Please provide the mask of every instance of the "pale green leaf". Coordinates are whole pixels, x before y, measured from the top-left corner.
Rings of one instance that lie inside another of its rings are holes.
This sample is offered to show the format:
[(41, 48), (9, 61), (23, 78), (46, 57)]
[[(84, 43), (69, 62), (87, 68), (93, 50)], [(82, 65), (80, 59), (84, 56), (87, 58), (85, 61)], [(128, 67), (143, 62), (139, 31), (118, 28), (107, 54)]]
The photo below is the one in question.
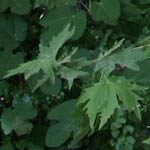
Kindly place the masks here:
[(122, 67), (126, 67), (131, 69), (134, 70), (139, 70), (139, 67), (137, 63), (138, 61), (142, 61), (148, 58), (150, 58), (150, 54), (149, 47), (145, 47), (141, 46), (143, 47), (132, 48), (122, 49), (114, 52), (109, 55), (105, 56), (99, 61), (97, 62), (95, 70), (97, 71), (100, 70), (106, 73), (107, 74), (109, 74), (115, 69), (116, 65), (116, 64), (120, 64)]
[(145, 144), (150, 144), (150, 138), (149, 138), (145, 140), (142, 142)]
[(79, 77), (87, 75), (89, 73), (80, 70), (74, 69), (64, 66), (59, 69), (59, 74), (60, 74), (62, 78), (66, 79), (68, 82), (69, 84), (70, 82), (69, 87), (70, 89), (72, 85), (74, 80), (75, 79)]
[(91, 87), (88, 88), (83, 91), (85, 91), (81, 96), (79, 99), (78, 104), (84, 103), (87, 102), (84, 108), (89, 117), (91, 129), (92, 128), (93, 130), (94, 126), (95, 120), (98, 113), (101, 113), (101, 118), (100, 129), (104, 125), (111, 116), (116, 108), (119, 108), (119, 105), (117, 99), (116, 92), (113, 85), (109, 81), (105, 79), (100, 83), (96, 83)]
[(74, 30), (73, 28), (70, 32), (69, 29), (70, 25), (67, 25), (62, 32), (61, 31), (57, 37), (53, 37), (49, 47), (42, 45), (40, 45), (40, 52), (39, 56), (35, 60), (27, 62), (27, 63), (22, 64), (17, 68), (9, 71), (5, 78), (9, 77), (18, 73), (23, 73), (25, 74), (25, 78), (27, 79), (34, 74), (36, 74), (41, 70), (43, 70), (44, 73), (48, 75), (50, 79), (54, 82), (55, 78), (54, 72), (53, 68), (54, 69), (56, 65), (56, 56), (59, 50), (66, 41), (70, 38), (71, 38), (74, 32)]
[(101, 123), (100, 121), (99, 129), (101, 129), (111, 116), (114, 112), (114, 110), (120, 107), (118, 101), (118, 99), (123, 102), (124, 105), (128, 108), (129, 112), (134, 111), (138, 118), (141, 119), (140, 111), (139, 110), (138, 105), (138, 101), (140, 97), (135, 94), (132, 90), (137, 90), (133, 88), (135, 87), (131, 85), (129, 81), (119, 77), (108, 78), (104, 77), (104, 79), (100, 82), (96, 83), (91, 87), (88, 88), (84, 90), (84, 92), (80, 97), (78, 103), (78, 105), (84, 103), (86, 103), (84, 110), (86, 110), (86, 112), (89, 118), (91, 128), (93, 129), (94, 127), (95, 121), (97, 117), (97, 115), (100, 115)]

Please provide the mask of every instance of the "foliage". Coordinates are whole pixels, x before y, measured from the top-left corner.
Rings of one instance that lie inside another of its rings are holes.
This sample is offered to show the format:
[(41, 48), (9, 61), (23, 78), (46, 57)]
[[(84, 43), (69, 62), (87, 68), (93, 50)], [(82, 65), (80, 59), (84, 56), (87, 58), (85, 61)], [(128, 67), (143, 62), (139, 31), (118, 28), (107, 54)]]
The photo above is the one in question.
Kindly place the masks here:
[(150, 23), (149, 19), (150, 15), (150, 0), (53, 0), (0, 0), (0, 105), (1, 139), (0, 150), (8, 149), (12, 150), (17, 149), (23, 150), (78, 149), (82, 148), (89, 150), (92, 148), (96, 150), (102, 149), (129, 150), (149, 149), (149, 127), (150, 123), (149, 119), (150, 97), (150, 87), (149, 89), (150, 77), (149, 67), (150, 61)]

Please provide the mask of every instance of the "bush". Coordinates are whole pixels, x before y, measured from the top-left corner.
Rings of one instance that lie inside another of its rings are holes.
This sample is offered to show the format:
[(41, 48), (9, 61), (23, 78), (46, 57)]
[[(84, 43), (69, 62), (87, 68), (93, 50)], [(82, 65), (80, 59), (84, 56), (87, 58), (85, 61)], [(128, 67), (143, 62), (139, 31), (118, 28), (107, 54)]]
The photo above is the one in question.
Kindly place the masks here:
[(1, 145), (0, 150), (13, 150), (17, 149), (22, 150), (49, 150), (53, 149), (58, 150), (75, 149), (98, 150), (102, 149), (129, 150), (149, 149), (149, 128), (150, 122), (148, 118), (150, 111), (150, 73), (149, 69), (150, 59), (150, 22), (149, 18), (150, 14), (150, 0), (88, 0), (22, 0), (16, 1), (0, 0), (0, 87)]

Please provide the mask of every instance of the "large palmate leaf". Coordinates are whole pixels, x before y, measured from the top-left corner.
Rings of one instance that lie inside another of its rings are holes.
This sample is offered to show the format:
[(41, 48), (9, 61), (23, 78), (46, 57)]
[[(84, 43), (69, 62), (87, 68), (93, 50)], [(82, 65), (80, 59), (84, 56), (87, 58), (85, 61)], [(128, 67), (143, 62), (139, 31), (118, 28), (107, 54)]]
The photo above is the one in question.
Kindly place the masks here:
[(18, 0), (20, 1), (14, 0), (1, 0), (0, 3), (0, 12), (2, 12), (8, 9), (9, 7), (11, 10), (11, 11), (17, 14), (22, 14), (20, 15), (24, 14), (28, 14), (31, 9), (31, 5), (30, 0)]
[(80, 38), (84, 31), (86, 27), (86, 15), (85, 11), (80, 11), (76, 13), (74, 9), (71, 7), (67, 6), (63, 6), (61, 7), (55, 8), (48, 12), (41, 21), (40, 23), (47, 29), (46, 31), (42, 33), (42, 38), (43, 42), (47, 44), (52, 38), (53, 35), (58, 35), (58, 33), (62, 31), (64, 27), (68, 24), (70, 24), (75, 27), (75, 31), (73, 36), (72, 39), (76, 39)]
[(115, 68), (115, 65), (118, 64), (122, 66), (123, 67), (127, 67), (133, 70), (139, 70), (139, 67), (137, 63), (138, 61), (142, 61), (148, 58), (150, 58), (150, 52), (149, 47), (145, 47), (141, 46), (142, 47), (132, 48), (117, 50), (117, 51), (110, 54), (111, 55), (104, 56), (101, 60), (97, 62), (95, 70), (97, 71), (100, 70), (106, 73), (106, 74), (110, 74)]
[(1, 122), (2, 128), (4, 132), (6, 135), (11, 133), (13, 129), (14, 131), (15, 129), (15, 132), (19, 135), (21, 135), (26, 134), (30, 132), (32, 128), (32, 123), (26, 121), (29, 119), (30, 119), (34, 118), (37, 114), (36, 110), (33, 107), (30, 103), (26, 103), (22, 101), (23, 102), (19, 102), (15, 105), (14, 109), (8, 108), (7, 108), (3, 111), (2, 116)]
[(24, 19), (18, 16), (12, 15), (0, 15), (0, 34), (1, 32), (0, 37), (0, 48), (3, 47), (6, 49), (13, 49), (19, 46), (19, 43), (24, 40), (25, 40), (27, 31), (27, 25)]
[(101, 129), (111, 116), (114, 112), (114, 110), (119, 108), (118, 98), (127, 108), (128, 108), (129, 112), (134, 111), (139, 119), (141, 119), (140, 112), (138, 106), (137, 107), (138, 103), (139, 96), (135, 94), (132, 90), (136, 90), (137, 89), (136, 86), (132, 86), (129, 81), (119, 77), (112, 78), (108, 78), (104, 77), (104, 79), (100, 82), (96, 83), (91, 87), (85, 89), (83, 94), (80, 97), (78, 103), (78, 105), (84, 103), (86, 103), (84, 109), (89, 117), (91, 129), (92, 128), (93, 130), (94, 126), (95, 120), (97, 116), (100, 116), (101, 120), (99, 127), (99, 129)]
[(102, 0), (99, 2), (92, 2), (91, 6), (90, 11), (91, 14), (93, 19), (96, 21), (104, 21), (106, 23), (111, 24), (115, 24), (120, 16), (120, 4), (119, 0)]
[(50, 42), (50, 47), (44, 46), (45, 45), (40, 45), (40, 53), (36, 60), (30, 61), (29, 62), (19, 65), (21, 66), (8, 72), (8, 74), (4, 77), (9, 77), (18, 73), (23, 73), (25, 74), (25, 78), (27, 79), (34, 74), (38, 73), (40, 70), (41, 69), (42, 69), (44, 73), (48, 75), (53, 82), (55, 79), (54, 71), (53, 70), (57, 63), (56, 60), (56, 56), (59, 50), (64, 43), (70, 38), (71, 38), (74, 32), (74, 30), (73, 28), (70, 32), (69, 29), (70, 25), (67, 25), (64, 30), (60, 33), (59, 34), (57, 37), (53, 37), (51, 44)]
[(8, 51), (4, 51), (0, 52), (0, 58), (1, 56), (0, 61), (0, 79), (1, 79), (7, 74), (8, 70), (10, 70), (16, 67), (25, 60), (24, 59), (23, 53), (18, 53), (14, 55), (9, 49)]

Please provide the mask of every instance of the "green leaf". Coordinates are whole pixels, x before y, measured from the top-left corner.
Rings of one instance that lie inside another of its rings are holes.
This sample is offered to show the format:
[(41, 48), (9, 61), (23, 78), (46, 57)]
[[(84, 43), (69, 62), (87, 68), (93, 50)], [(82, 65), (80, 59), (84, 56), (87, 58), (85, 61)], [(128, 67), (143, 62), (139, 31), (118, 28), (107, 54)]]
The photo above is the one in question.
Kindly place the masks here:
[(98, 113), (101, 113), (101, 122), (99, 128), (102, 128), (103, 126), (107, 121), (113, 113), (116, 108), (119, 108), (119, 105), (117, 100), (116, 93), (114, 86), (110, 82), (105, 79), (100, 83), (96, 83), (91, 87), (88, 88), (83, 91), (85, 91), (81, 96), (79, 99), (78, 104), (84, 103), (87, 102), (87, 103), (84, 108), (89, 117), (91, 129), (92, 128), (93, 130), (94, 126), (95, 120)]
[(63, 78), (67, 80), (69, 84), (69, 88), (71, 88), (74, 80), (75, 78), (79, 78), (78, 77), (87, 75), (89, 73), (80, 70), (74, 69), (67, 67), (64, 66), (59, 69), (59, 73), (61, 76)]
[[(30, 0), (18, 0), (20, 1), (14, 0), (9, 1), (11, 0), (1, 0), (0, 3), (0, 12), (2, 12), (8, 9), (9, 8), (10, 8), (12, 12), (18, 14), (23, 15), (24, 14), (28, 14), (31, 9), (32, 6), (31, 5)], [(23, 5), (23, 9), (22, 7)]]
[(122, 12), (122, 16), (121, 17), (129, 21), (135, 21), (140, 18), (143, 11), (142, 9), (138, 8), (139, 7), (134, 4), (133, 3), (122, 0), (121, 6), (122, 10), (121, 8)]
[(29, 147), (28, 150), (43, 150), (45, 149), (38, 146), (36, 146), (32, 144), (31, 144), (27, 147)]
[(87, 114), (86, 116), (84, 111), (83, 113), (83, 106), (79, 107), (76, 107), (76, 108), (72, 116), (77, 119), (78, 123), (78, 130), (75, 132), (74, 132), (72, 144), (74, 145), (77, 144), (89, 133), (90, 129), (89, 120)]
[(77, 0), (55, 0), (55, 4), (57, 8), (58, 7), (63, 5), (67, 5), (74, 6), (77, 2)]
[(46, 138), (46, 145), (49, 147), (57, 147), (63, 144), (70, 136), (72, 132), (74, 124), (75, 123), (70, 121), (66, 120), (68, 121), (61, 121), (55, 125), (51, 126), (48, 130)]
[(34, 8), (40, 7), (42, 5), (47, 6), (47, 7), (52, 4), (52, 7), (54, 5), (54, 1), (48, 0), (36, 0), (34, 3)]
[(47, 79), (49, 80), (45, 82), (41, 87), (42, 88), (40, 88), (43, 93), (47, 95), (51, 95), (55, 96), (53, 95), (57, 96), (61, 89), (62, 85), (62, 83), (61, 79), (57, 78), (56, 79), (54, 84), (51, 80)]
[(148, 58), (150, 58), (150, 54), (149, 47), (145, 47), (141, 46), (142, 47), (129, 48), (125, 49), (121, 49), (114, 52), (109, 55), (104, 56), (96, 65), (95, 71), (101, 70), (102, 71), (106, 73), (106, 74), (110, 74), (116, 67), (116, 64), (120, 64), (122, 67), (126, 67), (136, 71), (139, 70), (139, 67), (137, 63), (138, 61), (142, 61)]
[(139, 119), (141, 119), (140, 110), (139, 112), (138, 104), (139, 96), (136, 95), (132, 90), (136, 89), (136, 86), (134, 89), (132, 85), (131, 87), (130, 81), (124, 79), (119, 77), (110, 78), (106, 78), (104, 75), (104, 79), (100, 82), (96, 83), (91, 87), (85, 89), (83, 94), (80, 97), (78, 103), (78, 105), (84, 103), (86, 103), (84, 109), (86, 112), (89, 118), (91, 128), (93, 129), (94, 127), (95, 121), (96, 119), (98, 114), (100, 114), (101, 122), (100, 121), (99, 129), (101, 129), (111, 116), (114, 112), (114, 110), (119, 108), (118, 99), (123, 102), (124, 105), (128, 108), (129, 112), (134, 111)]
[(67, 101), (57, 106), (51, 110), (48, 114), (47, 118), (51, 120), (65, 120), (71, 118), (71, 114), (73, 113), (75, 107), (76, 101), (77, 100), (71, 100)]
[(150, 144), (150, 138), (149, 138), (145, 140), (142, 142), (145, 144)]
[(0, 34), (1, 32), (0, 37), (0, 48), (3, 47), (6, 49), (14, 49), (18, 47), (21, 41), (24, 41), (26, 37), (27, 31), (27, 25), (23, 18), (19, 17), (20, 16), (10, 15), (0, 15)]
[(42, 33), (42, 39), (45, 44), (48, 44), (49, 42), (52, 38), (55, 34), (55, 36), (59, 34), (67, 24), (71, 24), (71, 27), (75, 27), (75, 31), (73, 36), (72, 39), (76, 39), (75, 40), (81, 37), (86, 27), (86, 21), (87, 23), (86, 17), (86, 13), (84, 11), (80, 11), (76, 13), (74, 9), (71, 7), (67, 6), (63, 6), (61, 7), (55, 8), (48, 12), (41, 21), (40, 23), (47, 29), (46, 31)]
[(45, 125), (37, 124), (33, 127), (31, 134), (30, 135), (30, 141), (35, 145), (40, 147), (44, 147), (45, 145), (45, 139), (47, 131), (47, 127)]
[(0, 150), (15, 150), (12, 144), (8, 143), (9, 144), (5, 144), (0, 147)]
[(46, 6), (46, 8), (47, 6), (49, 10), (50, 9), (56, 7), (60, 7), (64, 5), (69, 6), (75, 6), (77, 2), (77, 0), (36, 0), (34, 4), (34, 8), (40, 7), (42, 5)]
[(119, 0), (110, 0), (112, 1), (106, 0), (102, 0), (99, 2), (92, 2), (91, 6), (90, 11), (91, 14), (93, 19), (96, 21), (103, 21), (108, 24), (116, 24), (117, 21), (120, 16), (120, 4)]
[(138, 3), (141, 4), (150, 4), (150, 0), (138, 0)]
[(1, 120), (1, 125), (3, 130), (6, 135), (10, 133), (11, 133), (12, 129), (13, 129), (14, 119), (15, 114), (9, 107), (7, 110), (6, 108), (3, 112)]
[(13, 129), (14, 131), (15, 129), (15, 132), (19, 135), (21, 135), (26, 134), (30, 132), (32, 128), (32, 123), (27, 122), (28, 119), (32, 119), (32, 118), (36, 117), (37, 113), (36, 111), (30, 103), (20, 102), (18, 102), (15, 106), (15, 108), (13, 109), (7, 108), (3, 111), (2, 115), (2, 119), (1, 122), (2, 128), (4, 132), (6, 135), (11, 133)]
[(125, 69), (122, 74), (125, 78), (129, 79), (133, 79), (131, 80), (135, 81), (139, 84), (141, 84), (145, 86), (149, 86), (150, 82), (150, 73), (149, 69), (150, 63), (150, 59), (147, 59), (143, 61), (138, 63), (139, 69), (140, 67), (139, 71), (135, 71), (130, 69)]
[(76, 13), (77, 14), (72, 15), (72, 22), (75, 27), (75, 31), (73, 37), (72, 38), (73, 40), (77, 40), (81, 37), (84, 32), (86, 28), (87, 23), (87, 19), (85, 11), (82, 10)]
[[(6, 51), (1, 51), (0, 54), (0, 79), (1, 79), (6, 75), (9, 70), (14, 68), (18, 66), (19, 64), (23, 62), (24, 58), (23, 54), (21, 53), (20, 52), (14, 55), (10, 50), (8, 52), (8, 50)], [(7, 64), (6, 62), (7, 60)]]
[[(76, 100), (70, 100), (68, 101), (63, 103), (57, 106), (49, 112), (48, 117), (48, 119), (57, 120), (59, 120), (59, 123), (57, 123), (54, 125), (49, 127), (46, 138), (46, 145), (49, 147), (57, 147), (64, 143), (70, 136), (73, 131), (76, 130), (77, 126), (76, 125), (76, 119), (72, 118), (71, 116), (75, 109)], [(54, 135), (58, 134), (57, 135), (57, 136)]]
[(59, 34), (57, 37), (53, 37), (53, 38), (50, 44), (50, 47), (44, 46), (45, 45), (40, 45), (40, 53), (36, 60), (30, 61), (28, 62), (20, 65), (20, 67), (19, 67), (8, 72), (8, 73), (5, 77), (5, 78), (9, 77), (18, 73), (23, 73), (25, 74), (25, 78), (27, 79), (34, 74), (38, 73), (40, 70), (41, 69), (42, 69), (44, 73), (48, 75), (53, 82), (54, 82), (55, 78), (54, 72), (53, 68), (54, 69), (57, 63), (56, 60), (56, 56), (59, 50), (66, 41), (73, 35), (74, 31), (73, 28), (70, 32), (69, 29), (70, 25), (67, 25), (64, 30), (60, 33)]
[[(86, 117), (84, 112), (83, 112), (81, 107), (79, 107), (75, 109), (76, 104), (76, 100), (69, 100), (57, 106), (51, 110), (48, 114), (48, 119), (53, 120), (59, 120), (60, 122), (52, 126), (51, 125), (47, 134), (46, 143), (47, 141), (47, 146), (52, 147), (59, 146), (65, 142), (70, 136), (73, 131), (74, 138), (73, 140), (73, 144), (76, 144), (87, 135), (90, 129), (87, 115)], [(57, 134), (57, 137), (53, 135)]]

